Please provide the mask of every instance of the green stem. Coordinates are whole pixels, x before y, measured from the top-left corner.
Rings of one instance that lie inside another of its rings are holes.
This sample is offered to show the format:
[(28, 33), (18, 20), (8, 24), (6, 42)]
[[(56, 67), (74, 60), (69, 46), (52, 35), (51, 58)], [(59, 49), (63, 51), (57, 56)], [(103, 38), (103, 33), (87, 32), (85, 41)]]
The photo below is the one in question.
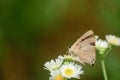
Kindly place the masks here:
[(104, 59), (102, 59), (101, 62), (103, 72), (104, 80), (108, 80), (106, 69)]
[(109, 47), (109, 48), (104, 56), (105, 58), (108, 54), (112, 49), (112, 47)]

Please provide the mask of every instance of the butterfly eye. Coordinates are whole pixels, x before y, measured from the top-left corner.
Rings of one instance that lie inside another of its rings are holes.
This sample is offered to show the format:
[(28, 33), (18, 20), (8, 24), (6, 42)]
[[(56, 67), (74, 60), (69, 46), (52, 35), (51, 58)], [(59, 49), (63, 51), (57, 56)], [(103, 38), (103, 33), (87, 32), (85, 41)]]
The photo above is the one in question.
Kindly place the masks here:
[(72, 48), (70, 47), (72, 46), (68, 46), (68, 49)]

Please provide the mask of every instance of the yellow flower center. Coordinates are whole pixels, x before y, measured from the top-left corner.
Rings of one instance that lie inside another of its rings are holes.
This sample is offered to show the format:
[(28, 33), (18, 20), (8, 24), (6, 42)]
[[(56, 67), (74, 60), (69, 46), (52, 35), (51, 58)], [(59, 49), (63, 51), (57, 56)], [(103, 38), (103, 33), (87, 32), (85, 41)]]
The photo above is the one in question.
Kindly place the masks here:
[(53, 79), (56, 80), (67, 80), (59, 74), (60, 75), (58, 75)]
[(74, 71), (70, 68), (68, 68), (63, 72), (68, 76), (69, 76), (73, 75)]

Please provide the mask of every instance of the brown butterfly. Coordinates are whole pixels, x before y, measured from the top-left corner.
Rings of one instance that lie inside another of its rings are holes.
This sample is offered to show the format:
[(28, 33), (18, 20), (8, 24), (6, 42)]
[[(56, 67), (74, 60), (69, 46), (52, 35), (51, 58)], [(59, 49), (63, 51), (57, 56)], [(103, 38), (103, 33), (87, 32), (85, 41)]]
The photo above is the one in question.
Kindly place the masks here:
[(95, 61), (95, 55), (96, 57), (95, 48), (95, 36), (93, 31), (91, 30), (88, 31), (81, 36), (72, 46), (73, 47), (69, 48), (69, 52), (77, 55), (78, 56), (79, 56), (81, 63), (84, 63), (82, 64), (86, 63), (92, 65), (94, 65)]

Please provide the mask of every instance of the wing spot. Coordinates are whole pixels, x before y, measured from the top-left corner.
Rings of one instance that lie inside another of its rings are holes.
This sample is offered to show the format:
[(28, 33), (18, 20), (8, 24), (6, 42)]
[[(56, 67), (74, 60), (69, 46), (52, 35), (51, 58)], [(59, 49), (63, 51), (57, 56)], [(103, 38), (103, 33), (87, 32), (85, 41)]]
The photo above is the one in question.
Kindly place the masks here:
[(91, 42), (90, 45), (95, 46), (95, 42)]
[(94, 66), (94, 64), (91, 65)]
[(83, 41), (95, 35), (93, 34), (90, 35), (82, 39), (81, 41)]

